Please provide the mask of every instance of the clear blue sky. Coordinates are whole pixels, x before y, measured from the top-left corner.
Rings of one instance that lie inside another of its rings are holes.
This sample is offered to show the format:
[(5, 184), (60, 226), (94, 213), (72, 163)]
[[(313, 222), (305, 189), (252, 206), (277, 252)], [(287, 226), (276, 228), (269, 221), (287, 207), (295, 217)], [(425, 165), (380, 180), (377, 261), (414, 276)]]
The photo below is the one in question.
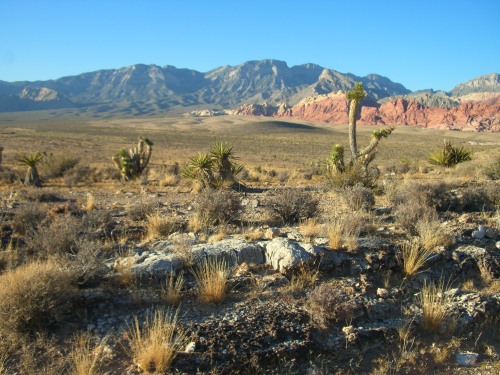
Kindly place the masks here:
[(0, 80), (8, 81), (52, 79), (102, 69), (118, 68), (138, 63), (176, 66), (205, 72), (223, 65), (236, 65), (245, 61), (271, 58), (285, 61), (291, 66), (310, 62), (345, 73), (349, 72), (361, 76), (371, 73), (384, 75), (412, 90), (428, 88), (449, 90), (457, 84), (480, 75), (500, 71), (500, 0), (451, 1), (443, 0), (316, 1), (248, 0), (163, 0), (0, 0)]

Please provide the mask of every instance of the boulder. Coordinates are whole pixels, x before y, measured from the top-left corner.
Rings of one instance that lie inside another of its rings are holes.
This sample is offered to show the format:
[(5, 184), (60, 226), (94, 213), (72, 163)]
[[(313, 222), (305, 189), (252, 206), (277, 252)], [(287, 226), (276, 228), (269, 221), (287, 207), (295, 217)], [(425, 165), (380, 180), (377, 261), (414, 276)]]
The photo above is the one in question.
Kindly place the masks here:
[(293, 242), (285, 238), (276, 238), (266, 244), (264, 255), (265, 255), (265, 263), (282, 273), (284, 273), (296, 266), (301, 264), (308, 263), (315, 259), (315, 256), (319, 248), (311, 244), (300, 244), (296, 242)]
[(191, 253), (194, 259), (205, 259), (209, 257), (215, 257), (219, 259), (223, 259), (232, 265), (238, 265), (244, 263), (260, 265), (264, 263), (264, 250), (259, 243), (247, 243), (246, 241), (239, 239), (227, 239), (211, 244), (200, 244), (196, 245), (191, 248)]

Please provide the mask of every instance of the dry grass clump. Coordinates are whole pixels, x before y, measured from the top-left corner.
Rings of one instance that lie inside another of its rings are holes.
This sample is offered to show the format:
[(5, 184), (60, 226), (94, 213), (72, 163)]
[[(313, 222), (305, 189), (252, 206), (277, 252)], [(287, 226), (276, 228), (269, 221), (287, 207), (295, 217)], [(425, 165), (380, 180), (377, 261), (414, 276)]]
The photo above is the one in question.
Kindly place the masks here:
[(90, 212), (94, 210), (96, 207), (95, 197), (93, 194), (89, 193), (88, 192), (86, 199), (85, 206), (84, 204), (84, 209), (86, 212)]
[(78, 164), (79, 160), (78, 156), (69, 155), (66, 153), (60, 152), (53, 154), (55, 153), (46, 154), (41, 165), (41, 172), (48, 178), (53, 178), (62, 177), (65, 172), (73, 168)]
[(78, 333), (73, 340), (71, 352), (69, 353), (69, 357), (71, 365), (71, 375), (97, 375), (101, 374), (101, 368), (106, 357), (106, 350), (105, 341), (94, 345), (92, 336), (87, 333)]
[(439, 220), (427, 220), (418, 220), (415, 227), (419, 242), (422, 247), (427, 250), (431, 250), (439, 246), (449, 246), (452, 242), (451, 237), (444, 231), (440, 224)]
[(311, 266), (303, 265), (296, 270), (291, 277), (290, 283), (287, 285), (286, 289), (290, 291), (301, 291), (307, 288), (314, 286), (317, 281), (319, 276), (319, 272), (318, 268), (315, 268)]
[(8, 355), (5, 353), (0, 353), (0, 375), (8, 375), (10, 372), (10, 370), (7, 364), (8, 360)]
[(354, 213), (350, 213), (340, 216), (335, 216), (327, 225), (327, 236), (329, 241), (328, 244), (331, 249), (338, 250), (344, 246), (349, 250), (356, 250), (358, 246), (358, 240), (363, 224), (363, 218), (360, 214)]
[(24, 235), (29, 232), (37, 229), (45, 218), (48, 213), (38, 205), (34, 204), (19, 207), (15, 213), (11, 223), (13, 229), (15, 233)]
[(321, 234), (322, 230), (322, 226), (317, 219), (313, 218), (307, 218), (309, 219), (302, 220), (299, 227), (299, 232), (306, 238), (312, 239), (317, 237)]
[(260, 240), (266, 237), (263, 229), (259, 228), (250, 228), (248, 229), (243, 231), (243, 236), (247, 241), (252, 242)]
[(404, 273), (408, 276), (411, 276), (417, 273), (423, 266), (433, 253), (432, 249), (426, 248), (422, 246), (416, 241), (404, 242), (401, 247), (400, 260), (401, 261)]
[(389, 189), (388, 194), (389, 199), (392, 205), (395, 207), (412, 202), (416, 206), (424, 206), (435, 209), (439, 211), (447, 211), (451, 205), (450, 186), (443, 182), (427, 182), (425, 183), (409, 180), (402, 184), (401, 184)]
[(435, 222), (437, 221), (437, 214), (435, 209), (420, 201), (412, 199), (404, 203), (398, 205), (393, 212), (395, 218), (398, 224), (406, 230), (407, 230), (412, 234), (417, 234), (415, 227), (416, 223), (420, 221)]
[(145, 323), (140, 323), (138, 318), (134, 316), (134, 321), (128, 332), (128, 336), (131, 352), (135, 360), (142, 370), (151, 373), (163, 374), (170, 367), (178, 352), (184, 348), (187, 342), (187, 338), (178, 325), (178, 310), (174, 311), (170, 310), (163, 310), (157, 309), (150, 315), (146, 316)]
[(354, 291), (352, 288), (339, 285), (338, 282), (333, 281), (322, 284), (314, 289), (310, 294), (307, 303), (307, 308), (313, 321), (321, 328), (327, 328), (330, 324), (338, 322), (348, 322), (352, 320), (359, 307), (353, 299), (352, 295)]
[(21, 335), (34, 332), (38, 330), (45, 329), (50, 325), (60, 321), (69, 310), (76, 295), (76, 289), (74, 285), (74, 275), (51, 260), (47, 262), (36, 262), (24, 265), (14, 270), (5, 272), (0, 278), (0, 334), (15, 340)]
[(170, 217), (166, 217), (162, 215), (159, 211), (155, 211), (157, 212), (148, 215), (146, 225), (147, 237), (149, 240), (158, 238), (165, 237), (173, 233), (176, 229), (177, 225), (174, 219)]
[(231, 275), (231, 269), (228, 263), (222, 259), (218, 259), (214, 257), (211, 257), (203, 261), (192, 271), (198, 287), (198, 296), (203, 302), (212, 303), (217, 303), (222, 301), (225, 297), (228, 291), (228, 281)]
[(447, 306), (451, 301), (451, 295), (447, 294), (448, 290), (443, 281), (436, 283), (425, 283), (419, 295), (419, 303), (422, 310), (422, 324), (424, 329), (435, 332), (441, 331), (444, 327), (444, 324), (451, 315)]
[(172, 272), (166, 279), (165, 288), (163, 289), (163, 293), (165, 301), (169, 304), (175, 306), (179, 304), (182, 298), (182, 289), (185, 283), (184, 279), (181, 275), (175, 278)]
[(166, 174), (160, 179), (159, 184), (161, 187), (174, 186), (178, 185), (180, 181), (180, 177), (178, 175), (172, 174)]
[(156, 208), (156, 204), (151, 201), (143, 201), (145, 202), (140, 202), (130, 205), (126, 209), (126, 213), (129, 218), (134, 221), (139, 221), (147, 219), (148, 215), (150, 215), (154, 212)]
[(241, 203), (237, 194), (230, 190), (221, 189), (219, 190), (205, 189), (197, 196), (194, 203), (195, 211), (195, 215), (191, 218), (189, 224), (191, 230), (198, 231), (203, 229), (207, 229), (211, 226), (225, 224), (237, 220), (241, 209)]

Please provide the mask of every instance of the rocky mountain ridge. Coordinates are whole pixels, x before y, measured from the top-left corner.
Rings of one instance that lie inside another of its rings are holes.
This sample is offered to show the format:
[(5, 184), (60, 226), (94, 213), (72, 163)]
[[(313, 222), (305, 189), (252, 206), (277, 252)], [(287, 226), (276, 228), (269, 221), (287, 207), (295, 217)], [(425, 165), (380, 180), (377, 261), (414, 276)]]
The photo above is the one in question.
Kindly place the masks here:
[(370, 97), (376, 100), (390, 96), (411, 93), (403, 85), (393, 82), (387, 78), (374, 74), (363, 77), (342, 73), (313, 64), (306, 64), (290, 67), (285, 62), (277, 60), (247, 61), (237, 66), (225, 66), (203, 73), (194, 70), (165, 66), (139, 64), (114, 70), (102, 70), (54, 80), (31, 82), (0, 82), (0, 111), (19, 111), (49, 108), (77, 108), (100, 107), (99, 111), (136, 108), (147, 112), (152, 108), (163, 113), (174, 107), (212, 106), (225, 109), (245, 104), (259, 103), (264, 101), (276, 104), (285, 101), (293, 105), (305, 97), (324, 94), (340, 90), (348, 90), (358, 81), (363, 82)]

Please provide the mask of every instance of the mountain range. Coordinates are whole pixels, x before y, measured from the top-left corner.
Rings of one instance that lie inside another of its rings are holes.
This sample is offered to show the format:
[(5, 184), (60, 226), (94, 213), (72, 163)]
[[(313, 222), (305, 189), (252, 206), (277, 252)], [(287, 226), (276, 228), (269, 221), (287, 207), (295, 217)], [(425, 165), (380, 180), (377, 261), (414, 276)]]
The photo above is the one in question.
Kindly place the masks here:
[[(22, 111), (52, 109), (67, 109), (99, 116), (126, 115), (160, 115), (170, 111), (183, 112), (209, 108), (219, 110), (239, 109), (233, 113), (250, 113), (266, 102), (266, 115), (280, 115), (293, 117), (301, 111), (290, 111), (296, 106), (317, 105), (329, 97), (330, 101), (353, 87), (355, 82), (362, 82), (367, 93), (363, 107), (379, 109), (399, 101), (404, 108), (409, 102), (419, 110), (436, 108), (453, 110), (467, 103), (491, 100), (500, 95), (500, 75), (495, 73), (479, 77), (458, 85), (449, 92), (428, 90), (413, 92), (383, 76), (372, 74), (362, 77), (351, 74), (346, 74), (314, 64), (306, 64), (289, 67), (285, 61), (270, 60), (248, 61), (236, 66), (223, 66), (205, 73), (176, 67), (138, 64), (119, 69), (101, 70), (53, 80), (30, 82), (10, 82), (0, 81), (0, 112)], [(372, 113), (372, 120), (365, 123), (382, 123), (393, 120), (379, 113)], [(400, 115), (398, 121), (412, 122)], [(339, 121), (344, 121), (342, 116), (333, 116)], [(325, 118), (318, 121), (330, 121)], [(341, 113), (345, 108), (341, 105)]]

